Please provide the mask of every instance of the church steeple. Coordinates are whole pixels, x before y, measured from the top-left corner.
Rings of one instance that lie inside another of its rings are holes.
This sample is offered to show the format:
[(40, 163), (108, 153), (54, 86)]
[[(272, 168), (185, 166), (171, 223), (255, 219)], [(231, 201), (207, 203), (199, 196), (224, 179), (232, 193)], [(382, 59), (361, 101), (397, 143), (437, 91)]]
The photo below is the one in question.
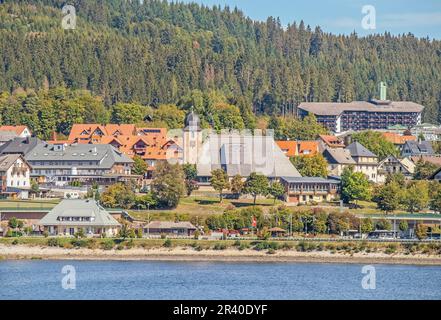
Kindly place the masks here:
[(184, 163), (189, 164), (197, 164), (197, 163), (202, 145), (202, 132), (200, 124), (200, 119), (198, 115), (193, 111), (192, 107), (190, 113), (186, 116), (185, 123), (185, 127), (183, 136), (184, 158)]

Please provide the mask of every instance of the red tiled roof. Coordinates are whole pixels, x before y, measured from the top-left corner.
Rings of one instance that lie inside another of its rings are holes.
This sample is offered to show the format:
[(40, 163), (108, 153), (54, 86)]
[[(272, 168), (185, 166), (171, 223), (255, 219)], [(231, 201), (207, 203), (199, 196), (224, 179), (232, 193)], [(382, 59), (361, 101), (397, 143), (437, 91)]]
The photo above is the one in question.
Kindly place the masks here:
[(338, 137), (330, 135), (321, 135), (319, 136), (322, 141), (330, 147), (339, 148), (344, 148), (345, 146), (345, 145)]
[(2, 125), (4, 126), (0, 126), (0, 131), (10, 131), (14, 132), (18, 135), (20, 135), (26, 128), (27, 130), (27, 126), (23, 125), (11, 126), (13, 125)]
[(396, 145), (403, 145), (408, 141), (417, 141), (417, 137), (413, 136), (400, 135), (396, 133), (384, 132), (382, 134), (386, 140)]

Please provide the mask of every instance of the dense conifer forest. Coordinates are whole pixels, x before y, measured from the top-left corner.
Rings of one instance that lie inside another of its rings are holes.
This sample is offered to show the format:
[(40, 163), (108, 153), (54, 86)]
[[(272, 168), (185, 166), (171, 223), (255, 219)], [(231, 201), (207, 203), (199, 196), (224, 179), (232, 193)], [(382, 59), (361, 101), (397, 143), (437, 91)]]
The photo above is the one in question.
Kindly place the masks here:
[[(286, 116), (295, 113), (295, 107), (302, 101), (339, 101), (366, 100), (376, 95), (379, 81), (388, 82), (388, 99), (413, 101), (425, 105), (424, 122), (441, 122), (441, 41), (416, 37), (411, 34), (396, 36), (388, 34), (366, 36), (328, 34), (318, 27), (311, 27), (302, 21), (283, 26), (277, 18), (268, 18), (266, 22), (253, 21), (242, 12), (236, 9), (157, 1), (97, 0), (75, 0), (68, 2), (76, 7), (78, 17), (75, 31), (61, 29), (63, 0), (0, 0), (0, 93), (0, 122), (5, 123), (27, 123), (41, 136), (48, 136), (53, 129), (65, 134), (74, 121), (96, 121), (105, 122), (144, 121), (146, 116), (157, 124), (181, 119), (181, 112), (193, 105), (209, 125), (239, 128), (256, 126), (256, 116)], [(174, 120), (168, 118), (167, 108), (172, 108)], [(124, 109), (130, 110), (132, 105), (136, 105), (127, 118)], [(125, 116), (118, 118), (118, 112)]]

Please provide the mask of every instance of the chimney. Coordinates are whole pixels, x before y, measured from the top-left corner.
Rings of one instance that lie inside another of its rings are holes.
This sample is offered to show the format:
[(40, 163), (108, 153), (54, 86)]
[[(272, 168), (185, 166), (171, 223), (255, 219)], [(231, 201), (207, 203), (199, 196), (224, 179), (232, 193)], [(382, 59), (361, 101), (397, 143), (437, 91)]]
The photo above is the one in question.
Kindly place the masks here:
[(382, 82), (380, 82), (379, 87), (380, 97), (380, 101), (386, 101), (387, 99), (387, 88), (386, 83)]

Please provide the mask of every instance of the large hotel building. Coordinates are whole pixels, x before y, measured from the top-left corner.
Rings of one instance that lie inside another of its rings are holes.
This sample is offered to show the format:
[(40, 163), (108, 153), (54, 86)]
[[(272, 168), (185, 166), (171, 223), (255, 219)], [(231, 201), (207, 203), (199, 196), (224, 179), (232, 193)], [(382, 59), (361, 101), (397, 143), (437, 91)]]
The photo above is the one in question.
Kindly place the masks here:
[(319, 102), (301, 103), (298, 107), (298, 115), (302, 118), (309, 114), (313, 114), (317, 117), (317, 121), (325, 126), (330, 130), (336, 133), (344, 132), (350, 130), (358, 131), (367, 130), (377, 130), (386, 129), (397, 124), (411, 128), (421, 123), (421, 117), (424, 106), (418, 104), (413, 102), (401, 102), (391, 101), (386, 99), (386, 90), (385, 86), (382, 82), (380, 85), (380, 100), (373, 99), (368, 102), (364, 101), (356, 101), (348, 103)]

